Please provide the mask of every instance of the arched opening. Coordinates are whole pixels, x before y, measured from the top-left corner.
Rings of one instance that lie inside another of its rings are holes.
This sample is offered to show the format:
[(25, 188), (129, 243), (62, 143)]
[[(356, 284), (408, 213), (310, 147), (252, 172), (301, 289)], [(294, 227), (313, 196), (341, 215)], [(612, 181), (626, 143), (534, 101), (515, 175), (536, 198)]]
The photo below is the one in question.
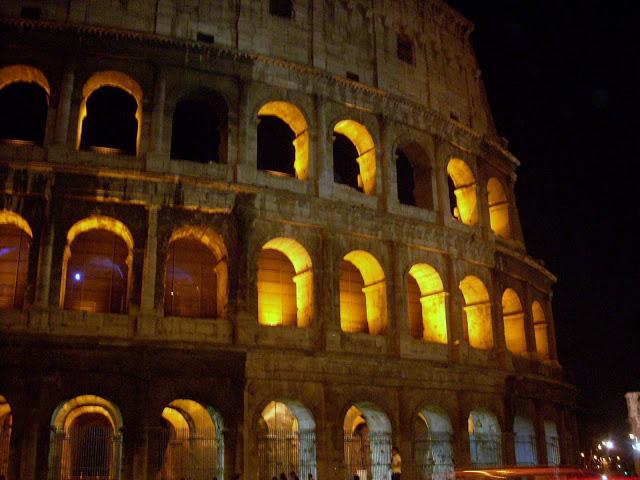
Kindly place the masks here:
[(516, 292), (512, 288), (507, 288), (504, 292), (502, 298), (502, 308), (505, 333), (506, 346), (508, 350), (515, 354), (524, 354), (527, 352), (525, 328), (524, 314), (521, 301)]
[(397, 58), (406, 63), (411, 65), (415, 65), (414, 48), (412, 39), (407, 35), (403, 33), (397, 33)]
[(107, 217), (93, 216), (76, 223), (68, 232), (63, 261), (63, 287), (61, 291), (62, 303), (65, 309), (108, 313), (126, 313), (128, 298), (128, 280), (130, 276), (132, 262), (133, 240), (129, 231), (120, 221)]
[(453, 431), (450, 421), (446, 413), (437, 407), (427, 406), (420, 410), (414, 422), (414, 458), (416, 470), (416, 479), (421, 480), (441, 480), (453, 478), (454, 469), (451, 443)]
[(309, 172), (309, 138), (308, 125), (301, 111), (291, 103), (280, 101), (272, 101), (262, 106), (258, 113), (257, 146), (257, 168), (276, 175), (294, 176), (299, 179), (307, 180)]
[(258, 421), (258, 446), (259, 480), (270, 480), (278, 477), (283, 473), (288, 476), (290, 472), (295, 472), (300, 479), (307, 479), (310, 474), (316, 479), (316, 444), (315, 423), (312, 413), (299, 402), (288, 400), (272, 401), (264, 408)]
[(268, 241), (262, 248), (258, 261), (258, 320), (261, 325), (276, 325), (306, 327), (311, 324), (313, 317), (313, 276), (311, 258), (305, 249), (296, 240), (280, 237)]
[(342, 331), (352, 333), (368, 333), (372, 335), (382, 335), (386, 333), (387, 319), (386, 281), (382, 268), (374, 256), (365, 251), (357, 250), (349, 253), (342, 259), (340, 267), (340, 315)]
[(345, 415), (344, 424), (344, 455), (346, 480), (350, 480), (357, 474), (361, 479), (386, 480), (391, 477), (391, 451), (392, 445), (391, 432), (391, 424), (387, 416), (377, 405), (367, 402), (352, 405)]
[(519, 466), (533, 466), (538, 464), (537, 458), (535, 430), (532, 420), (526, 416), (518, 415), (514, 419), (514, 441), (516, 464)]
[(420, 208), (433, 210), (433, 197), (431, 185), (431, 169), (428, 157), (422, 148), (416, 143), (411, 143), (403, 147), (396, 149), (396, 171), (398, 199), (401, 204), (412, 205)]
[(28, 282), (28, 268), (30, 247), (32, 240), (32, 233), (30, 227), (24, 219), (13, 212), (5, 210), (0, 210), (0, 310), (7, 309), (20, 309), (23, 305)]
[(532, 313), (534, 328), (536, 346), (536, 350), (541, 359), (545, 360), (549, 358), (549, 345), (548, 324), (545, 317), (544, 311), (541, 305), (537, 300), (532, 303)]
[(0, 477), (4, 478), (8, 478), (8, 468), (10, 452), (12, 427), (12, 414), (10, 405), (6, 399), (0, 394)]
[(207, 96), (207, 100), (193, 98), (183, 100), (177, 103), (173, 115), (170, 159), (184, 160), (202, 163), (225, 163), (226, 159), (227, 126), (228, 110), (225, 100), (211, 91)]
[(488, 202), (491, 228), (495, 234), (504, 238), (510, 238), (509, 203), (502, 184), (500, 181), (493, 177), (487, 182)]
[(545, 438), (547, 457), (547, 464), (554, 466), (560, 465), (561, 461), (560, 446), (560, 441), (555, 421), (545, 420), (544, 423)]
[(468, 427), (470, 447), (470, 456), (472, 466), (476, 468), (495, 467), (500, 466), (502, 462), (501, 429), (495, 416), (489, 411), (482, 409), (476, 409), (471, 412), (468, 418)]
[(430, 342), (447, 344), (447, 337), (446, 306), (445, 307), (446, 296), (440, 275), (433, 267), (427, 264), (414, 264), (408, 272), (407, 281), (408, 309), (409, 317), (409, 331), (412, 337)]
[(475, 225), (478, 220), (476, 184), (475, 178), (469, 166), (462, 160), (454, 158), (449, 161), (447, 167), (447, 171), (449, 179), (449, 196), (450, 200), (456, 200), (451, 204), (453, 217), (466, 225)]
[(463, 309), (465, 320), (463, 324), (465, 338), (468, 340), (471, 347), (481, 349), (488, 349), (493, 348), (493, 341), (490, 298), (487, 289), (481, 280), (474, 276), (467, 276), (461, 281), (459, 286), (463, 295), (464, 303)]
[(333, 157), (334, 181), (362, 191), (369, 195), (375, 195), (376, 169), (376, 153), (373, 139), (365, 126), (352, 120), (344, 120), (337, 123), (334, 128)]
[(102, 153), (136, 155), (138, 149), (142, 116), (142, 91), (139, 85), (125, 74), (115, 71), (104, 71), (95, 74), (88, 79), (83, 88), (83, 97), (79, 117), (78, 148), (82, 150), (90, 150)]
[(224, 439), (222, 418), (216, 410), (189, 399), (176, 399), (164, 408), (162, 414), (162, 427), (158, 432), (158, 438), (153, 443), (158, 449), (154, 456), (155, 464), (159, 478), (170, 480), (188, 479), (193, 480), (210, 480), (214, 478), (222, 479), (224, 466)]
[(45, 133), (50, 90), (49, 83), (41, 71), (33, 67), (25, 65), (12, 65), (0, 68), (0, 141), (16, 145), (34, 144), (43, 145)]
[(52, 417), (49, 456), (49, 480), (77, 479), (118, 480), (120, 473), (122, 438), (122, 418), (116, 406), (106, 399), (92, 395), (82, 395), (64, 403), (57, 408)]

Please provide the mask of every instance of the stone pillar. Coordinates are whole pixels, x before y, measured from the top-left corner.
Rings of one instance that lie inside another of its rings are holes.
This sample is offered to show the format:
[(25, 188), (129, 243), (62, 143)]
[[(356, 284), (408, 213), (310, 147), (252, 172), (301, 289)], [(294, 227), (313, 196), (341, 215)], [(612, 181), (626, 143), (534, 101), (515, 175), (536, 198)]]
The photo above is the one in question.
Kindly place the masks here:
[(311, 53), (313, 66), (324, 71), (326, 68), (326, 57), (324, 33), (324, 0), (313, 0), (312, 11), (312, 51)]
[(456, 470), (471, 467), (471, 461), (468, 426), (468, 417), (464, 415), (464, 410), (460, 403), (459, 414), (457, 420), (454, 425), (454, 436), (453, 440), (454, 448), (453, 456), (454, 462), (454, 466)]
[(166, 69), (160, 66), (157, 70), (154, 89), (152, 114), (151, 121), (151, 127), (150, 146), (149, 151), (154, 154), (162, 153), (163, 149), (164, 125), (166, 90)]
[(535, 335), (535, 330), (532, 312), (532, 304), (531, 285), (526, 282), (524, 290), (524, 301), (523, 305), (524, 321), (527, 351), (530, 358), (537, 358), (537, 349)]
[(486, 182), (482, 179), (478, 171), (475, 172), (476, 178), (476, 191), (477, 197), (478, 219), (478, 225), (481, 229), (483, 238), (488, 238), (488, 235), (491, 229), (488, 200), (488, 195)]
[(332, 135), (328, 130), (327, 121), (325, 113), (325, 101), (316, 95), (315, 99), (316, 111), (315, 125), (316, 129), (316, 177), (318, 184), (318, 196), (325, 198), (332, 198), (334, 184), (333, 171), (333, 160), (331, 147), (332, 143)]
[(37, 409), (30, 408), (28, 417), (26, 419), (23, 432), (24, 434), (21, 439), (20, 452), (21, 450), (20, 471), (19, 476), (20, 480), (35, 480), (40, 477), (36, 473), (36, 467), (38, 448), (38, 414)]
[(500, 366), (504, 368), (509, 366), (510, 362), (508, 359), (510, 356), (507, 352), (503, 314), (502, 309), (501, 294), (503, 287), (497, 277), (496, 272), (492, 272), (491, 279), (491, 287), (489, 293), (492, 306), (491, 311), (494, 348), (498, 355)]
[[(640, 392), (630, 392), (625, 394), (628, 411), (628, 419), (630, 427), (630, 433), (634, 435), (636, 443), (640, 442), (640, 403), (639, 405)], [(633, 451), (634, 457), (634, 466), (637, 475), (640, 471), (640, 452), (634, 449)]]
[(548, 301), (545, 301), (543, 306), (546, 320), (547, 320), (547, 330), (549, 349), (549, 359), (556, 364), (558, 363), (557, 347), (556, 343), (555, 328), (554, 317), (553, 319), (552, 299), (553, 293), (549, 293)]
[(535, 412), (534, 425), (536, 437), (536, 446), (538, 463), (545, 466), (548, 462), (546, 444), (546, 434), (544, 426), (544, 415), (542, 409), (542, 405), (538, 402), (535, 403)]
[(435, 198), (434, 209), (437, 213), (436, 222), (442, 225), (446, 221), (443, 219), (451, 217), (450, 213), (451, 209), (449, 198), (449, 192), (446, 168), (446, 163), (449, 158), (442, 158), (440, 142), (436, 140), (434, 161), (435, 189)]
[(152, 312), (155, 308), (156, 273), (157, 255), (157, 229), (158, 213), (159, 207), (156, 205), (150, 205), (148, 209), (148, 227), (146, 243), (146, 247), (144, 250), (144, 255), (142, 281), (141, 304), (141, 309), (143, 313)]
[[(46, 219), (40, 234), (40, 243), (36, 281), (35, 298), (35, 303), (37, 307), (43, 308), (47, 307), (50, 303), (51, 264), (53, 256), (53, 246), (55, 234), (55, 219), (49, 217)], [(50, 182), (48, 182), (45, 194), (49, 208), (50, 206)]]
[(456, 362), (461, 362), (466, 356), (466, 351), (468, 348), (468, 341), (465, 339), (463, 322), (466, 321), (462, 308), (464, 302), (461, 291), (456, 281), (455, 266), (455, 261), (452, 257), (446, 256), (447, 261), (444, 282), (444, 287), (449, 293), (445, 306), (447, 314), (447, 325), (448, 341), (451, 361)]
[(9, 447), (8, 468), (8, 473), (7, 480), (19, 480), (20, 478), (22, 451), (23, 442), (21, 440), (25, 437), (24, 432), (24, 421), (27, 419), (21, 414), (19, 418), (12, 410), (13, 419), (11, 435)]
[(59, 95), (59, 99), (56, 118), (53, 143), (59, 145), (65, 145), (68, 141), (68, 133), (69, 127), (71, 106), (74, 86), (75, 74), (75, 61), (69, 61), (66, 66), (62, 79)]

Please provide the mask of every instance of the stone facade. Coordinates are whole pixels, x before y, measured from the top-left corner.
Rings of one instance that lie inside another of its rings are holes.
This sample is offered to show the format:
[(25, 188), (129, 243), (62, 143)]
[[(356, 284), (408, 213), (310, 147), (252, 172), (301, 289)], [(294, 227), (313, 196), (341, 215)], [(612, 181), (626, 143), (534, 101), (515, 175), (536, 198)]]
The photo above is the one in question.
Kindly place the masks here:
[[(441, 1), (295, 1), (291, 16), (271, 13), (272, 2), (256, 0), (107, 0), (56, 2), (0, 1), (0, 90), (13, 83), (36, 83), (46, 90), (48, 103), (43, 143), (0, 141), (0, 224), (27, 225), (31, 232), (23, 302), (0, 311), (0, 428), (10, 432), (10, 443), (0, 447), (0, 465), (9, 480), (82, 476), (58, 466), (53, 445), (56, 414), (76, 404), (112, 411), (121, 448), (118, 473), (87, 475), (140, 480), (163, 478), (160, 428), (168, 405), (187, 398), (218, 412), (218, 474), (230, 479), (235, 471), (247, 478), (265, 478), (259, 433), (265, 409), (273, 400), (287, 405), (301, 426), (314, 430), (313, 448), (302, 449), (315, 479), (350, 478), (355, 471), (346, 459), (346, 419), (352, 405), (360, 409), (372, 440), (377, 433), (386, 439), (369, 447), (398, 446), (403, 460), (403, 478), (428, 478), (435, 456), (449, 456), (456, 468), (493, 463), (520, 464), (515, 417), (530, 419), (535, 463), (575, 462), (575, 389), (564, 381), (556, 354), (551, 303), (554, 275), (526, 253), (513, 192), (518, 162), (496, 133), (483, 90), (481, 75), (468, 39), (472, 25)], [(71, 233), (87, 219), (130, 240), (126, 307), (119, 313), (64, 308)], [(177, 230), (194, 226), (215, 234), (229, 273), (215, 319), (165, 315), (165, 275), (170, 245)], [(291, 239), (306, 250), (312, 266), (310, 321), (302, 327), (259, 324), (258, 262), (264, 244), (275, 238)], [(121, 88), (137, 100), (136, 155), (118, 155), (78, 148), (91, 84)], [(256, 168), (259, 110), (273, 100), (295, 107), (307, 124), (305, 177), (274, 175)], [(177, 105), (185, 98), (217, 95), (226, 103), (227, 115), (218, 162), (203, 163), (171, 159), (172, 123)], [(353, 251), (372, 255), (384, 274), (373, 302), (384, 320), (378, 335), (346, 332), (341, 326), (340, 262)], [(414, 265), (430, 265), (440, 277), (445, 342), (430, 342), (409, 333), (407, 280)], [(363, 128), (375, 147), (358, 159), (366, 193), (334, 182), (333, 134), (343, 119)], [(424, 166), (413, 164), (415, 181), (426, 188), (430, 209), (398, 202), (396, 152), (415, 143), (427, 155)], [(481, 462), (469, 423), (472, 412), (488, 412), (495, 421), (499, 452), (494, 462)], [(431, 450), (427, 460), (419, 458), (417, 418), (426, 418), (427, 432), (448, 434), (449, 447)], [(482, 349), (473, 345), (473, 315), (488, 321)], [(386, 478), (386, 458), (368, 460), (370, 478)], [(560, 458), (550, 459), (548, 422), (555, 424)], [(410, 39), (412, 60), (398, 58), (398, 35)], [(501, 201), (492, 201), (490, 178), (503, 186)], [(449, 430), (436, 430), (430, 411), (449, 421)], [(515, 293), (520, 309), (505, 305), (507, 288)], [(489, 299), (474, 301), (477, 285), (483, 285)], [(458, 178), (451, 159), (467, 166)], [(475, 283), (465, 292), (461, 288), (470, 277)]]

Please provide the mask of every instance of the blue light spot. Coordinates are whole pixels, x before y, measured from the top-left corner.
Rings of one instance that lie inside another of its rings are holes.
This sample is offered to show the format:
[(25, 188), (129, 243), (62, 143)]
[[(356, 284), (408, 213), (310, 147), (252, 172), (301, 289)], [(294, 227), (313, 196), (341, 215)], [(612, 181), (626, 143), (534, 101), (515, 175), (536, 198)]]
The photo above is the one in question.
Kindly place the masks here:
[(81, 273), (75, 273), (74, 276), (74, 280), (77, 281), (81, 281), (82, 276)]

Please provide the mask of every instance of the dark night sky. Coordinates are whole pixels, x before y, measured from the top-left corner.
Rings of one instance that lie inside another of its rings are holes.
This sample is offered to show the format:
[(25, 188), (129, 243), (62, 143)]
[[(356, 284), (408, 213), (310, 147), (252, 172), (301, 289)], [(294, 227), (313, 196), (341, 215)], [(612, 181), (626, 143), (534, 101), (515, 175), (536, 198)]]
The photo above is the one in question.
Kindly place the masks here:
[(568, 378), (580, 388), (585, 421), (601, 436), (610, 429), (626, 431), (626, 408), (623, 396), (626, 391), (640, 389), (640, 353), (638, 321), (640, 243), (634, 230), (638, 225), (637, 197), (640, 193), (640, 138), (636, 116), (640, 115), (640, 43), (634, 23), (637, 11), (632, 1), (470, 0), (447, 0), (451, 5), (476, 24), (471, 38), (478, 57), (497, 130), (509, 140), (509, 149), (521, 160), (515, 192), (529, 254), (542, 260), (559, 277), (554, 292), (554, 311), (560, 360)]

